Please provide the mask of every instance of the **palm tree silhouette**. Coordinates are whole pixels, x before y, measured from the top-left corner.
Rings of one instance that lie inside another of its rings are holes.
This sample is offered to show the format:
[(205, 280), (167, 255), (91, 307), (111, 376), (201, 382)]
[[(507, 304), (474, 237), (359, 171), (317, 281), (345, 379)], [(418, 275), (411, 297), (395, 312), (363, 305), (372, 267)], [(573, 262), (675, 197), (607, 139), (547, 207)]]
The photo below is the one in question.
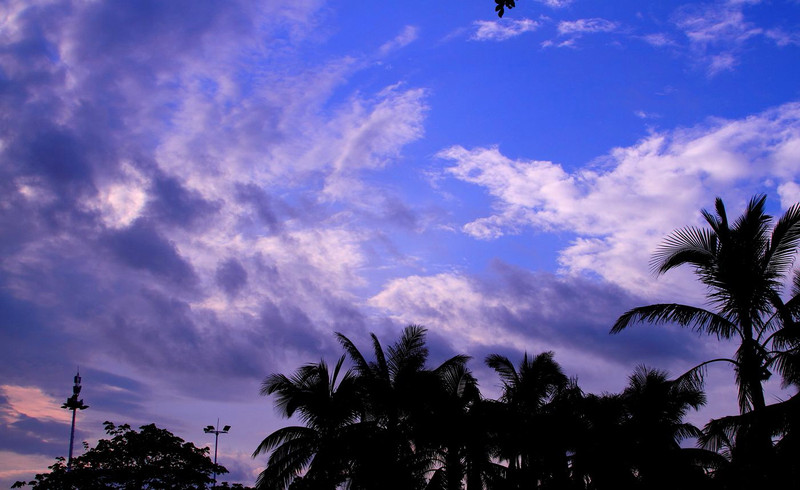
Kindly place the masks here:
[(464, 367), (469, 357), (462, 355), (454, 356), (432, 370), (426, 368), (428, 350), (425, 344), (426, 330), (419, 325), (410, 325), (404, 329), (399, 339), (385, 351), (375, 334), (371, 334), (374, 360), (368, 361), (352, 341), (340, 333), (335, 334), (353, 364), (353, 368), (358, 375), (360, 395), (365, 407), (358, 429), (362, 435), (355, 454), (350, 483), (350, 489), (402, 488), (411, 490), (425, 487), (427, 480), (426, 476), (435, 470), (436, 453), (441, 448), (427, 440), (426, 429), (429, 425), (430, 415), (442, 409), (436, 402), (442, 401), (443, 377)]
[(630, 377), (628, 387), (622, 392), (622, 400), (627, 416), (625, 432), (630, 438), (631, 460), (641, 486), (650, 489), (686, 488), (693, 485), (700, 487), (706, 483), (704, 468), (716, 468), (726, 463), (718, 454), (704, 449), (682, 448), (680, 444), (685, 438), (698, 438), (702, 436), (701, 430), (683, 420), (690, 409), (696, 410), (705, 404), (706, 398), (696, 379), (689, 376), (670, 381), (665, 371), (638, 366)]
[(567, 472), (567, 450), (561, 427), (557, 422), (558, 411), (553, 409), (555, 400), (571, 383), (555, 360), (552, 351), (530, 357), (525, 353), (518, 370), (507, 357), (497, 354), (488, 355), (485, 363), (498, 373), (503, 383), (503, 389), (500, 401), (505, 404), (506, 412), (500, 431), (500, 458), (509, 462), (507, 480), (512, 488), (536, 488), (550, 480), (564, 480)]
[(285, 427), (277, 430), (265, 438), (253, 453), (253, 457), (271, 451), (266, 467), (257, 478), (256, 487), (260, 489), (283, 490), (305, 470), (304, 484), (320, 490), (334, 489), (348, 476), (348, 453), (346, 431), (357, 420), (362, 408), (360, 401), (357, 380), (353, 372), (348, 370), (339, 378), (344, 359), (342, 355), (331, 373), (325, 361), (300, 367), (291, 377), (280, 374), (272, 374), (264, 380), (261, 391), (262, 395), (277, 394), (276, 406), (282, 415), (288, 418), (296, 414), (305, 425)]
[(673, 232), (656, 251), (652, 263), (658, 275), (684, 265), (692, 267), (698, 278), (707, 288), (707, 297), (713, 310), (679, 304), (657, 304), (635, 308), (622, 315), (611, 328), (611, 333), (617, 333), (636, 323), (675, 323), (723, 339), (738, 338), (739, 345), (734, 357), (706, 361), (686, 374), (701, 377), (706, 365), (713, 362), (727, 362), (734, 366), (740, 413), (754, 412), (749, 429), (739, 434), (746, 437), (747, 455), (741, 454), (755, 465), (753, 473), (765, 472), (762, 464), (767, 461), (772, 450), (771, 436), (764, 420), (760, 415), (766, 407), (762, 384), (770, 375), (769, 368), (774, 364), (785, 376), (793, 371), (791, 359), (771, 351), (771, 346), (779, 340), (789, 343), (797, 327), (792, 315), (796, 310), (796, 300), (789, 305), (781, 300), (784, 279), (791, 268), (800, 240), (800, 203), (790, 207), (778, 221), (770, 233), (769, 228), (773, 218), (764, 212), (766, 196), (760, 195), (751, 199), (743, 215), (730, 225), (722, 199), (716, 198), (715, 214), (705, 210), (701, 211), (710, 228), (686, 227)]

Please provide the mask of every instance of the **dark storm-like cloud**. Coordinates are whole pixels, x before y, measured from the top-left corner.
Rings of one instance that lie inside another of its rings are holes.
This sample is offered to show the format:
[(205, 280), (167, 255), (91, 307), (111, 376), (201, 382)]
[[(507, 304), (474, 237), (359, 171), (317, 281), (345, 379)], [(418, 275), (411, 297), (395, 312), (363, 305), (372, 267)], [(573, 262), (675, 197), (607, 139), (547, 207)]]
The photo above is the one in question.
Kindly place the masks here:
[(154, 183), (151, 195), (152, 200), (146, 214), (167, 226), (190, 228), (199, 221), (208, 218), (219, 209), (219, 204), (210, 202), (197, 192), (186, 189), (175, 177), (159, 177)]
[(37, 133), (31, 141), (25, 143), (25, 148), (29, 152), (21, 158), (28, 163), (27, 171), (32, 175), (43, 177), (55, 187), (67, 187), (75, 185), (84, 185), (92, 181), (92, 172), (81, 146), (70, 132), (62, 129), (51, 128)]
[[(18, 414), (18, 419), (10, 423), (0, 422), (0, 430), (4, 434), (0, 441), (0, 450), (12, 451), (24, 454), (42, 454), (55, 457), (66, 455), (68, 446), (69, 434), (69, 424), (50, 421), (45, 421)], [(76, 440), (80, 441), (86, 434), (77, 429), (76, 434)], [(0, 396), (0, 406), (7, 404), (7, 400)]]
[[(257, 394), (258, 381), (281, 366), (339, 354), (333, 330), (362, 329), (366, 320), (358, 302), (348, 291), (360, 284), (360, 239), (352, 229), (330, 220), (332, 213), (345, 216), (347, 202), (333, 210), (318, 196), (331, 156), (350, 135), (325, 127), (328, 121), (311, 114), (328, 89), (315, 87), (343, 77), (342, 73), (303, 74), (285, 81), (283, 71), (271, 81), (238, 78), (238, 70), (268, 66), (272, 50), (292, 49), (284, 42), (271, 42), (273, 30), (283, 37), (315, 6), (289, 7), (277, 2), (151, 1), (129, 3), (56, 1), (45, 5), (14, 2), (0, 55), (0, 302), (6, 383), (40, 392), (60, 402), (68, 395), (75, 368), (80, 366), (89, 413), (106, 415), (115, 422), (148, 423), (169, 416), (158, 394), (166, 393), (202, 404), (248, 401)], [(27, 418), (5, 428), (11, 451), (49, 454), (65, 454), (64, 424)], [(345, 107), (346, 131), (361, 127), (366, 115)], [(399, 202), (386, 212), (409, 226), (414, 221)], [(314, 175), (314, 182), (301, 181), (290, 169), (298, 159), (299, 175)], [(372, 157), (352, 153), (353, 163)], [(320, 138), (307, 149), (310, 134)], [(238, 479), (248, 480), (240, 467)]]
[(109, 232), (103, 241), (114, 256), (123, 263), (133, 268), (149, 271), (156, 276), (167, 280), (180, 287), (191, 288), (198, 280), (191, 265), (181, 257), (174, 245), (158, 233), (151, 223), (143, 220), (137, 220), (132, 226), (118, 231)]
[(221, 261), (217, 267), (215, 277), (218, 285), (230, 296), (235, 296), (247, 284), (247, 272), (238, 260), (234, 258), (230, 258), (226, 260)]
[[(152, 397), (152, 392), (149, 387), (142, 382), (129, 377), (94, 368), (80, 370), (83, 388), (81, 394), (90, 408), (101, 409), (106, 412), (125, 413), (135, 413), (142, 417), (147, 413), (146, 404)], [(68, 385), (63, 387), (68, 390)]]
[(643, 325), (613, 336), (609, 334), (610, 328), (619, 316), (631, 308), (647, 304), (646, 300), (637, 297), (612, 284), (578, 276), (559, 277), (548, 273), (534, 272), (512, 266), (501, 261), (494, 261), (493, 266), (496, 275), (486, 285), (488, 291), (497, 288), (508, 294), (522, 305), (522, 314), (512, 313), (507, 309), (499, 308), (494, 311), (497, 322), (519, 332), (529, 332), (551, 344), (578, 347), (627, 364), (634, 364), (648, 360), (654, 362), (693, 358), (697, 353), (693, 342), (687, 342), (687, 333), (672, 329)]
[[(277, 206), (275, 200), (261, 188), (254, 184), (246, 184), (240, 183), (236, 185), (236, 197), (241, 203), (246, 205), (252, 212), (245, 214), (239, 218), (241, 220), (251, 216), (251, 223), (246, 224), (266, 226), (273, 233), (280, 231), (282, 227), (282, 222), (278, 216)], [(281, 206), (283, 209), (287, 206)]]
[(290, 349), (308, 352), (322, 351), (323, 342), (308, 316), (298, 307), (291, 304), (281, 308), (274, 304), (268, 303), (262, 307), (259, 318), (259, 322), (270, 341)]
[(20, 385), (35, 385), (52, 390), (59, 388), (57, 377), (54, 373), (69, 372), (76, 364), (75, 359), (70, 356), (79, 350), (78, 341), (68, 333), (59, 328), (56, 319), (64, 313), (58, 309), (43, 308), (37, 304), (17, 298), (7, 290), (7, 284), (0, 283), (0, 329), (3, 333), (3, 340), (0, 344), (0, 354), (6, 364), (4, 371), (4, 383)]

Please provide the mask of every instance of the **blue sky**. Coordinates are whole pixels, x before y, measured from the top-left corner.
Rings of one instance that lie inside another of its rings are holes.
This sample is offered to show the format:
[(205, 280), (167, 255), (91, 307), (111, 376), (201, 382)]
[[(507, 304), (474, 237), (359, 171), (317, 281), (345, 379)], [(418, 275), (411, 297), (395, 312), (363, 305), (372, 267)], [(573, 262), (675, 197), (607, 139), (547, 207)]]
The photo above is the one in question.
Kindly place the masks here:
[[(703, 303), (701, 290), (684, 270), (655, 279), (648, 269), (649, 256), (664, 236), (677, 227), (700, 223), (700, 211), (720, 195), (736, 215), (753, 194), (767, 192), (770, 212), (777, 214), (800, 199), (800, 6), (797, 1), (724, 0), (696, 2), (524, 0), (498, 20), (490, 0), (434, 2), (263, 1), (6, 1), (0, 5), (0, 354), (4, 358), (0, 396), (0, 484), (28, 477), (67, 451), (68, 414), (59, 408), (80, 365), (88, 410), (79, 415), (79, 440), (97, 440), (104, 420), (135, 425), (155, 422), (200, 445), (212, 442), (201, 430), (218, 419), (234, 429), (220, 440), (220, 462), (232, 470), (231, 480), (251, 483), (263, 460), (248, 457), (261, 438), (284, 423), (257, 391), (264, 376), (340, 355), (332, 332), (341, 331), (366, 348), (369, 331), (388, 343), (410, 322), (427, 326), (434, 361), (457, 352), (471, 354), (485, 394), (493, 395), (499, 382), (480, 363), (487, 354), (556, 351), (556, 359), (588, 392), (619, 391), (637, 363), (679, 372), (732, 347), (676, 329), (641, 327), (611, 338), (606, 332), (627, 308), (656, 301)], [(732, 373), (711, 371), (710, 404), (694, 421), (735, 411)], [(771, 400), (787, 395), (774, 387)]]

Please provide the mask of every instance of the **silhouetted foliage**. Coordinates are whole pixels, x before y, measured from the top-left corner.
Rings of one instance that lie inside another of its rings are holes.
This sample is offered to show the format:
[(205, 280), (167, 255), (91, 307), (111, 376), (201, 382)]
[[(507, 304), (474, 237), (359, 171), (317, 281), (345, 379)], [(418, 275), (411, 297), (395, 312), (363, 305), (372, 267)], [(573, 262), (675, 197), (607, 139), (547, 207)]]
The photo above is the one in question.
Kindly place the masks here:
[[(157, 428), (154, 424), (142, 426), (138, 432), (126, 424), (117, 426), (110, 422), (104, 422), (105, 430), (111, 438), (101, 440), (84, 454), (73, 459), (71, 468), (67, 469), (64, 458), (59, 458), (50, 468), (50, 472), (36, 475), (34, 481), (14, 483), (13, 489), (30, 485), (35, 490), (57, 490), (78, 489), (82, 490), (107, 489), (204, 489), (212, 483), (212, 473), (228, 473), (223, 466), (214, 464), (208, 456), (208, 448), (199, 448), (164, 429)], [(245, 488), (235, 486), (230, 488)]]
[[(764, 214), (764, 196), (756, 196), (742, 217), (729, 225), (721, 199), (716, 202), (716, 214), (703, 213), (711, 229), (687, 228), (674, 232), (657, 252), (654, 264), (659, 274), (682, 265), (691, 265), (708, 290), (713, 311), (674, 303), (639, 307), (622, 315), (611, 329), (614, 334), (638, 322), (675, 323), (725, 339), (738, 338), (741, 344), (734, 358), (723, 360), (734, 365), (742, 413), (710, 421), (702, 431), (684, 420), (688, 413), (706, 403), (702, 387), (704, 364), (673, 380), (664, 371), (637, 366), (622, 393), (584, 394), (576, 379), (569, 379), (551, 352), (523, 356), (518, 364), (499, 354), (488, 355), (484, 362), (498, 374), (503, 389), (498, 400), (484, 399), (463, 355), (456, 355), (434, 368), (429, 367), (424, 328), (408, 326), (386, 350), (372, 333), (369, 359), (347, 336), (336, 334), (344, 352), (332, 372), (324, 361), (303, 366), (290, 376), (275, 373), (264, 380), (262, 395), (275, 395), (277, 408), (286, 418), (297, 414), (304, 426), (286, 427), (269, 434), (253, 454), (270, 453), (256, 487), (271, 490), (337, 489), (470, 490), (593, 490), (740, 489), (768, 483), (775, 488), (800, 488), (800, 430), (800, 394), (777, 404), (765, 405), (762, 383), (774, 369), (787, 385), (800, 386), (800, 273), (795, 272), (792, 297), (784, 303), (779, 293), (800, 241), (800, 205), (792, 206), (769, 233), (770, 217)], [(514, 2), (497, 2), (499, 7), (513, 7)], [(701, 447), (685, 447), (694, 439)]]
[(372, 335), (373, 360), (368, 360), (349, 338), (336, 334), (354, 366), (343, 374), (342, 357), (331, 372), (324, 361), (302, 367), (289, 377), (276, 373), (265, 378), (261, 394), (276, 395), (276, 408), (286, 417), (297, 414), (305, 426), (285, 427), (269, 435), (254, 453), (270, 452), (267, 465), (256, 485), (262, 489), (411, 489), (428, 490), (599, 489), (693, 488), (710, 483), (709, 471), (727, 462), (712, 451), (681, 448), (682, 439), (701, 435), (699, 430), (682, 421), (688, 410), (700, 407), (706, 399), (693, 379), (668, 380), (664, 372), (639, 367), (631, 377), (629, 386), (621, 395), (584, 395), (576, 381), (568, 378), (550, 352), (524, 357), (518, 366), (500, 354), (487, 356), (486, 363), (498, 373), (504, 386), (500, 400), (483, 400), (474, 377), (466, 365), (467, 356), (455, 356), (434, 369), (426, 368), (425, 330), (413, 325), (405, 329), (400, 339), (385, 351), (376, 336)]
[[(657, 304), (635, 308), (622, 315), (611, 329), (614, 334), (636, 323), (673, 323), (725, 339), (737, 338), (739, 346), (733, 358), (717, 359), (702, 364), (685, 375), (701, 380), (706, 365), (711, 362), (727, 362), (733, 366), (738, 390), (741, 417), (728, 419), (725, 425), (730, 429), (724, 434), (713, 435), (721, 442), (723, 435), (729, 436), (724, 443), (718, 442), (717, 447), (726, 446), (739, 469), (738, 480), (764, 485), (777, 472), (773, 470), (773, 437), (784, 433), (776, 432), (765, 402), (762, 383), (771, 377), (771, 368), (781, 373), (785, 385), (797, 384), (800, 365), (798, 353), (800, 334), (797, 320), (800, 306), (800, 272), (794, 271), (793, 297), (785, 304), (781, 297), (784, 280), (791, 270), (800, 242), (800, 203), (790, 207), (771, 230), (772, 217), (764, 213), (766, 195), (752, 197), (743, 216), (730, 224), (722, 199), (716, 199), (715, 212), (701, 211), (710, 228), (686, 227), (673, 232), (658, 249), (652, 262), (658, 275), (684, 265), (689, 265), (706, 288), (711, 310), (680, 304)], [(710, 434), (714, 434), (720, 424), (712, 422), (709, 427)]]
[(495, 10), (497, 13), (498, 17), (503, 17), (506, 8), (511, 9), (515, 7), (515, 0), (495, 0), (496, 5)]

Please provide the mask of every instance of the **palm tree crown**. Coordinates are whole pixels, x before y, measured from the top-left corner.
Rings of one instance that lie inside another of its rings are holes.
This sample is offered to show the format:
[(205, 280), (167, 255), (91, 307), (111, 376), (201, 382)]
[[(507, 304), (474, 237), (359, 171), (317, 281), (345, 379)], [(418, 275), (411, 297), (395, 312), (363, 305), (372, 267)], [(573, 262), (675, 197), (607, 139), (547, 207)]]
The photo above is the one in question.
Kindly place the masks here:
[(680, 304), (658, 304), (635, 308), (622, 315), (611, 329), (611, 333), (618, 333), (630, 325), (641, 322), (660, 323), (674, 323), (726, 339), (738, 337), (740, 344), (734, 359), (725, 359), (734, 365), (739, 392), (739, 404), (742, 412), (765, 407), (762, 383), (769, 375), (770, 354), (767, 343), (772, 338), (768, 335), (786, 324), (786, 306), (781, 299), (783, 283), (792, 266), (800, 239), (800, 205), (796, 204), (787, 210), (770, 232), (772, 217), (764, 213), (766, 196), (760, 195), (751, 199), (744, 214), (730, 225), (722, 199), (717, 198), (715, 206), (715, 215), (703, 209), (703, 215), (710, 228), (687, 227), (677, 230), (667, 238), (654, 254), (653, 267), (658, 275), (683, 265), (689, 265), (707, 288), (707, 296), (714, 311)]

